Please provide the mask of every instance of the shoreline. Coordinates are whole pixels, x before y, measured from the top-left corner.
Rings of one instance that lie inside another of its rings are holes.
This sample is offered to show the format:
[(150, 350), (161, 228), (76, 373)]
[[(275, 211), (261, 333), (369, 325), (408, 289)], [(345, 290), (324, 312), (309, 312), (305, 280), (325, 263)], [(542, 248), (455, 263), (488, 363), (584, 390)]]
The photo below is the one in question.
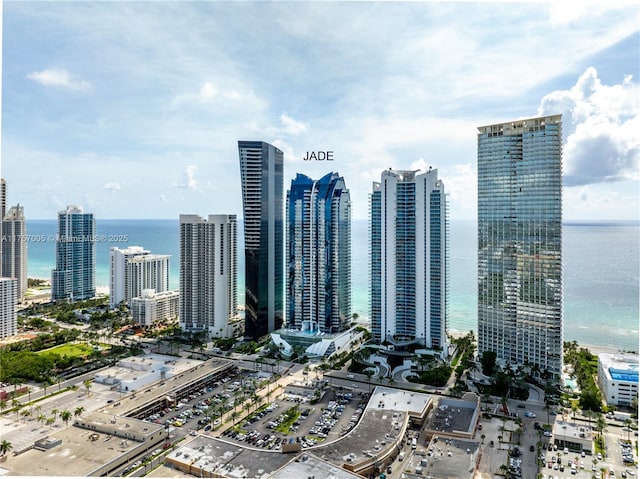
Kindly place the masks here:
[[(584, 348), (589, 350), (592, 354), (597, 355), (603, 353), (614, 354), (624, 352), (629, 352), (627, 350), (610, 346), (601, 346), (589, 344), (583, 344), (576, 341), (579, 348)], [(448, 332), (449, 335), (457, 339), (465, 336), (469, 331), (463, 331), (451, 329)], [(638, 354), (638, 351), (630, 351), (635, 354)], [(476, 331), (473, 331), (476, 336), (476, 342), (477, 340), (477, 335)], [(563, 342), (572, 342), (566, 340)]]
[[(628, 352), (627, 349), (610, 346), (602, 346), (590, 344), (584, 344), (577, 342), (579, 347), (588, 349), (592, 354), (596, 355), (600, 353), (608, 353), (613, 354), (621, 352)], [(464, 337), (470, 330), (449, 329), (448, 334), (455, 338)], [(109, 294), (109, 286), (105, 285), (96, 285), (96, 296), (103, 296)], [(50, 278), (36, 277), (29, 277), (29, 279), (34, 279), (44, 281), (50, 288), (51, 282)], [(360, 315), (360, 318), (368, 320), (368, 316), (364, 315)], [(477, 331), (472, 330), (476, 338), (477, 340)], [(639, 350), (638, 349), (631, 351), (637, 354)], [(564, 341), (567, 342), (566, 338)]]

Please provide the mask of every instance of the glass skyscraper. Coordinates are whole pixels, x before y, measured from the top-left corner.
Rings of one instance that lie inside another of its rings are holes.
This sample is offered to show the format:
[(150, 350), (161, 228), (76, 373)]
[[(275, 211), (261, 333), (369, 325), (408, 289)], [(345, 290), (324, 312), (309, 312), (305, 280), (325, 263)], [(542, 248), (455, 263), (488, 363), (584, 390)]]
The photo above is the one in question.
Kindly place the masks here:
[(399, 346), (417, 343), (436, 350), (441, 350), (446, 356), (447, 336), (447, 283), (448, 231), (447, 204), (443, 182), (439, 180), (435, 169), (422, 174), (412, 171), (393, 170), (389, 169), (381, 173), (381, 182), (374, 182), (370, 202), (371, 311), (371, 324), (373, 339), (378, 342), (385, 342)]
[(245, 337), (258, 338), (282, 327), (284, 316), (284, 272), (283, 173), (283, 152), (272, 145), (261, 141), (238, 141), (241, 178), (244, 220), (245, 262)]
[(316, 331), (331, 334), (345, 331), (349, 327), (351, 318), (351, 230), (350, 226), (351, 210), (350, 195), (343, 178), (336, 173), (330, 173), (316, 181), (300, 173), (291, 183), (291, 188), (287, 194), (287, 326), (294, 329)]
[(88, 299), (95, 297), (95, 221), (92, 213), (84, 213), (82, 208), (77, 206), (68, 206), (66, 210), (60, 211), (58, 215), (58, 229), (56, 241), (56, 266), (52, 273), (52, 301), (63, 299), (73, 301)]
[(561, 373), (563, 328), (562, 323), (562, 142), (561, 115), (555, 115), (480, 127), (478, 135), (478, 352), (495, 351), (499, 362), (511, 364), (529, 365), (558, 379)]

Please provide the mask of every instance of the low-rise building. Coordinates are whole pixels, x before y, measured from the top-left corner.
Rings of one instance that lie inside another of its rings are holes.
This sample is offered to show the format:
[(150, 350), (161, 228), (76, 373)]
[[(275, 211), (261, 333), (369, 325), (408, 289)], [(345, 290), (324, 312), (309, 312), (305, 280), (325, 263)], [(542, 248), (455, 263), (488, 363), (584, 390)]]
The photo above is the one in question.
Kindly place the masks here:
[(608, 405), (617, 406), (632, 406), (634, 402), (638, 397), (639, 357), (637, 354), (625, 353), (602, 353), (598, 355), (598, 384), (605, 400)]
[(132, 298), (129, 302), (131, 312), (134, 322), (140, 326), (149, 327), (154, 326), (161, 323), (177, 321), (179, 312), (179, 291), (173, 291), (157, 292), (153, 289), (145, 289), (139, 297)]
[(584, 451), (587, 454), (591, 454), (593, 450), (593, 434), (591, 428), (582, 424), (563, 421), (560, 416), (557, 416), (553, 428), (553, 442), (561, 451), (566, 447), (571, 453), (580, 453)]
[(302, 329), (280, 329), (271, 333), (271, 339), (279, 348), (284, 357), (291, 358), (294, 352), (294, 348), (304, 350), (304, 355), (311, 359), (326, 359), (335, 354), (339, 354), (350, 350), (352, 344), (360, 340), (363, 334), (355, 327), (341, 333), (331, 334), (323, 333), (311, 322), (304, 322)]

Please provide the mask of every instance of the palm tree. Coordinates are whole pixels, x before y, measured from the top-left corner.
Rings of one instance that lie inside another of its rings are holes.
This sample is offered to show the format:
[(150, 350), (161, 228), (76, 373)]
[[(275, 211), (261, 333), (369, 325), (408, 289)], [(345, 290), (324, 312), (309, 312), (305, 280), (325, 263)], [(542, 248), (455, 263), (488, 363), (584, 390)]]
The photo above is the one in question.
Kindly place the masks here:
[(46, 419), (46, 423), (50, 428), (51, 430), (51, 426), (55, 423), (55, 417), (49, 417)]
[(37, 417), (37, 422), (40, 423), (45, 423), (47, 419), (45, 415), (41, 413)]
[(0, 411), (3, 411), (7, 406), (7, 401), (3, 399), (1, 399), (0, 402)]
[(89, 379), (87, 379), (83, 381), (83, 385), (85, 386), (87, 395), (89, 395), (92, 383), (93, 382)]
[(0, 443), (0, 454), (1, 456), (5, 456), (12, 448), (12, 443), (6, 440), (2, 440)]
[(53, 408), (50, 412), (51, 412), (52, 416), (54, 418), (54, 422), (56, 418), (58, 413), (60, 412), (57, 408)]
[(77, 407), (76, 408), (74, 411), (74, 416), (77, 417), (81, 416), (82, 414), (85, 410), (85, 408), (81, 406)]
[(26, 422), (26, 418), (32, 413), (27, 409), (24, 409), (20, 411), (20, 415), (25, 419)]
[(67, 427), (68, 425), (68, 423), (72, 415), (72, 413), (68, 410), (64, 410), (60, 413), (60, 417)]

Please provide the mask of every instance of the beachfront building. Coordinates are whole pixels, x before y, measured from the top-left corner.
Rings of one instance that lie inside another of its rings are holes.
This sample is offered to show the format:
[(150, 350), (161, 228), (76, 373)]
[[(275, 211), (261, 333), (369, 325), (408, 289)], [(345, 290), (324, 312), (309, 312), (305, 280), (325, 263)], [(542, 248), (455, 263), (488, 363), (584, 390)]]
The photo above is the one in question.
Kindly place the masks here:
[(598, 384), (604, 399), (609, 406), (617, 406), (630, 407), (637, 404), (638, 398), (639, 358), (638, 354), (628, 353), (600, 353), (598, 356)]
[[(4, 218), (6, 211), (6, 182), (4, 178), (0, 178), (0, 218)], [(2, 269), (2, 253), (3, 245), (4, 241), (0, 241), (0, 272)], [(0, 239), (2, 236), (2, 223), (0, 220)]]
[(210, 337), (229, 337), (229, 323), (235, 318), (237, 307), (237, 223), (235, 215), (209, 215), (207, 219), (194, 215), (182, 214), (180, 218), (180, 291), (179, 322), (181, 330), (195, 333), (204, 332)]
[(282, 327), (284, 319), (284, 273), (283, 174), (283, 152), (274, 146), (261, 141), (238, 141), (244, 219), (245, 263), (245, 337), (258, 338)]
[(58, 228), (56, 240), (56, 266), (52, 273), (52, 301), (63, 300), (75, 301), (93, 298), (95, 294), (95, 221), (92, 213), (84, 213), (82, 207), (70, 205), (58, 214)]
[(478, 352), (495, 351), (499, 364), (532, 365), (542, 373), (546, 372), (559, 381), (562, 370), (562, 166), (562, 139), (561, 116), (555, 115), (479, 127), (477, 140), (478, 156)]
[(122, 249), (115, 247), (110, 248), (110, 281), (109, 285), (110, 307), (115, 309), (121, 302), (126, 302), (130, 299), (127, 295), (129, 280), (127, 272), (127, 264), (133, 257), (150, 254), (150, 251), (140, 246), (132, 246)]
[(287, 308), (287, 328), (301, 330), (306, 323), (306, 329), (330, 334), (342, 332), (348, 329), (351, 321), (351, 241), (350, 226), (351, 206), (349, 192), (342, 177), (335, 173), (330, 173), (316, 181), (299, 173), (291, 183), (291, 188), (287, 193), (287, 290), (286, 300)]
[(448, 234), (447, 205), (444, 185), (437, 175), (437, 169), (430, 169), (425, 173), (390, 169), (382, 172), (380, 182), (374, 182), (370, 199), (371, 327), (374, 341), (393, 345), (397, 348), (414, 342), (447, 355), (447, 279), (448, 275), (447, 256)]
[(127, 298), (140, 297), (144, 290), (151, 289), (155, 290), (158, 294), (169, 290), (169, 267), (170, 255), (152, 254), (147, 255), (137, 256), (127, 262), (127, 275), (128, 279), (127, 294)]
[(14, 336), (17, 332), (17, 310), (16, 310), (18, 294), (18, 282), (16, 278), (0, 277), (0, 338), (4, 338)]
[(134, 297), (129, 300), (129, 306), (134, 323), (143, 327), (152, 327), (160, 324), (171, 323), (177, 321), (179, 314), (179, 291), (171, 291), (157, 292), (153, 289), (144, 289), (139, 297)]
[(17, 278), (18, 287), (18, 301), (22, 300), (26, 292), (28, 284), (27, 269), (27, 233), (23, 207), (19, 205), (10, 208), (8, 212), (4, 215), (2, 223), (2, 241), (3, 245), (1, 254), (2, 258), (0, 276)]

